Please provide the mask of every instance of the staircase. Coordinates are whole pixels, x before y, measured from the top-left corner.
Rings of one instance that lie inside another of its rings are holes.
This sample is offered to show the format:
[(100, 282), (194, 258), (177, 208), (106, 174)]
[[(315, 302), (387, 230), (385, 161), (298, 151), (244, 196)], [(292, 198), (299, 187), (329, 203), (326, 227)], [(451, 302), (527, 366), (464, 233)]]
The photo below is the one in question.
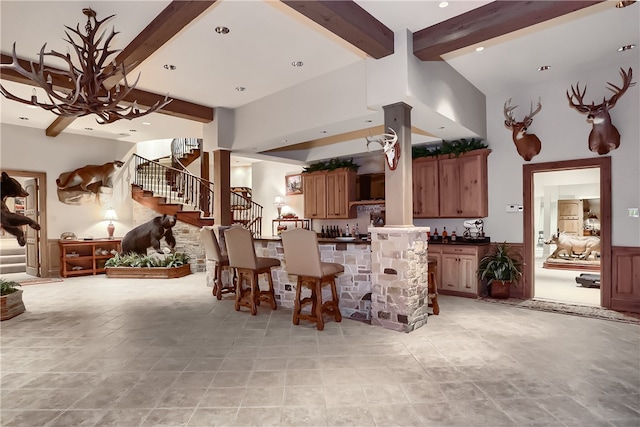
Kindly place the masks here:
[[(134, 154), (135, 176), (132, 186), (132, 198), (139, 203), (161, 214), (176, 215), (177, 220), (199, 227), (213, 225), (213, 183), (196, 176), (186, 170), (186, 166), (199, 156), (200, 149), (188, 144), (181, 144), (185, 150), (175, 150), (172, 143), (173, 156), (156, 160), (150, 160)], [(262, 206), (252, 201), (250, 189), (242, 188), (237, 191), (231, 191), (231, 204), (233, 223), (237, 223), (252, 231), (255, 237), (261, 235)]]
[(19, 273), (26, 272), (26, 252), (25, 247), (19, 246), (16, 240), (13, 236), (8, 236), (4, 238), (0, 238), (0, 274)]

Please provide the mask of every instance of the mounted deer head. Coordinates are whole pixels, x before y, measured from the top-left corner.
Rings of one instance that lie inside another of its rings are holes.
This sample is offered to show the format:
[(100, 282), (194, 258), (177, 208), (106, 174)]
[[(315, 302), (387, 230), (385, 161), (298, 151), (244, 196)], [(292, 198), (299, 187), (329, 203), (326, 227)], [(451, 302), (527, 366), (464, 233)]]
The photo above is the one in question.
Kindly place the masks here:
[(504, 105), (505, 126), (512, 130), (512, 138), (519, 154), (525, 161), (529, 161), (541, 151), (541, 142), (535, 134), (527, 134), (527, 129), (531, 124), (535, 115), (542, 110), (540, 99), (534, 112), (532, 102), (530, 112), (522, 121), (516, 121), (513, 116), (513, 112), (518, 106), (510, 106), (511, 97)]
[(391, 134), (383, 134), (381, 138), (366, 137), (367, 143), (367, 150), (370, 143), (374, 142), (379, 144), (382, 146), (385, 157), (390, 170), (395, 170), (397, 166), (400, 156), (400, 146), (398, 143), (398, 137), (395, 131), (390, 127)]
[(589, 136), (589, 149), (601, 155), (607, 154), (609, 151), (617, 149), (620, 144), (620, 135), (618, 131), (611, 121), (609, 110), (614, 107), (621, 95), (624, 94), (629, 87), (635, 85), (635, 82), (631, 82), (632, 78), (632, 70), (630, 67), (627, 73), (621, 67), (620, 72), (623, 82), (622, 87), (618, 87), (608, 81), (607, 83), (610, 87), (606, 88), (615, 93), (608, 100), (604, 98), (602, 103), (597, 105), (593, 102), (589, 105), (585, 105), (583, 98), (586, 92), (586, 84), (581, 92), (579, 88), (579, 82), (575, 88), (571, 86), (572, 95), (567, 90), (567, 97), (571, 106), (581, 113), (587, 114), (587, 122), (592, 123), (592, 130)]

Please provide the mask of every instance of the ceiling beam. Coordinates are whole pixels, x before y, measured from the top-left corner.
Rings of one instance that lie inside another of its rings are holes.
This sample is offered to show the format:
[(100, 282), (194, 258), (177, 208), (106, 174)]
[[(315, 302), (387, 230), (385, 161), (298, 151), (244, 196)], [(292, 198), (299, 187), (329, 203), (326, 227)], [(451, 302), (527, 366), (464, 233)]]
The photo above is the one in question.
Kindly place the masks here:
[(374, 58), (379, 59), (394, 53), (394, 35), (392, 31), (352, 0), (280, 0), (285, 4)]
[(602, 2), (604, 0), (592, 1), (568, 1), (564, 0), (556, 1), (503, 1), (499, 0), (485, 5), (432, 26), (418, 31), (413, 34), (413, 43), (414, 55), (424, 61), (442, 61), (441, 55), (540, 23)]
[[(214, 108), (193, 103), (179, 99), (173, 98), (173, 101), (162, 108), (158, 113), (172, 116), (203, 123), (208, 123), (214, 120)], [(165, 95), (153, 93), (138, 89), (133, 89), (124, 99), (125, 102), (130, 103), (137, 101), (138, 105), (144, 108), (149, 108), (157, 102), (162, 102)], [(2, 69), (0, 72), (0, 78), (6, 80), (26, 85), (37, 87), (32, 80), (30, 80), (13, 70), (9, 69)], [(55, 89), (74, 89), (75, 85), (67, 79), (55, 73), (52, 76), (52, 84)], [(28, 70), (31, 70), (31, 62), (23, 59), (18, 59), (20, 66)], [(13, 62), (10, 55), (1, 54), (1, 63), (5, 64)], [(65, 130), (61, 123), (55, 127), (60, 131)], [(74, 117), (70, 117), (70, 121), (65, 121), (67, 126), (73, 122)], [(36, 72), (39, 69), (37, 62), (35, 65)], [(62, 119), (58, 118), (55, 122), (62, 122)], [(48, 136), (55, 136), (61, 132), (58, 132), (53, 135)]]

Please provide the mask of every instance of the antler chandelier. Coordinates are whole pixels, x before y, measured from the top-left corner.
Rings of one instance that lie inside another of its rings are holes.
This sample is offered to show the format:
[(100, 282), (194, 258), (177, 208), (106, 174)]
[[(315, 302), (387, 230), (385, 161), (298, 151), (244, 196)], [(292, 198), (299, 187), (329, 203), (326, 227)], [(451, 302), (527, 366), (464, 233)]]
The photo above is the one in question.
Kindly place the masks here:
[[(65, 55), (53, 50), (45, 53), (46, 43), (40, 49), (38, 65), (32, 62), (30, 71), (19, 65), (14, 41), (11, 64), (2, 64), (0, 68), (13, 70), (33, 82), (35, 86), (42, 88), (46, 93), (49, 102), (38, 102), (35, 88), (30, 99), (23, 99), (10, 93), (0, 84), (0, 93), (9, 99), (26, 104), (37, 106), (50, 111), (59, 116), (78, 117), (94, 114), (99, 117), (95, 120), (101, 124), (112, 123), (121, 119), (134, 119), (157, 111), (172, 101), (166, 95), (163, 102), (158, 101), (145, 111), (141, 111), (136, 101), (127, 106), (119, 105), (124, 99), (137, 85), (140, 73), (132, 86), (128, 83), (124, 64), (117, 65), (115, 59), (109, 64), (108, 58), (119, 50), (109, 50), (109, 44), (117, 32), (113, 29), (102, 45), (100, 44), (105, 34), (104, 30), (96, 39), (100, 26), (115, 15), (110, 16), (100, 21), (96, 19), (96, 12), (87, 7), (82, 11), (88, 18), (85, 26), (86, 36), (81, 33), (79, 25), (75, 29), (65, 26), (71, 32), (80, 38), (81, 43), (76, 43), (67, 30), (67, 41), (73, 48), (77, 57), (74, 63), (69, 52)], [(68, 71), (44, 65), (44, 56), (58, 58), (67, 63)], [(52, 75), (67, 78), (73, 83), (73, 88), (54, 88)], [(125, 87), (108, 82), (116, 82), (122, 77)]]

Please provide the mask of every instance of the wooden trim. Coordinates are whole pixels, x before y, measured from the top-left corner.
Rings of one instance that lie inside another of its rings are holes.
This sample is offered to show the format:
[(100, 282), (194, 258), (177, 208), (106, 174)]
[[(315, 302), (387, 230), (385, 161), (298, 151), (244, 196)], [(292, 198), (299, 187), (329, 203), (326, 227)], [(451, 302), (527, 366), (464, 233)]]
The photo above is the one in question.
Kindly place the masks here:
[(540, 23), (596, 4), (603, 1), (562, 1), (495, 1), (424, 29), (418, 31), (413, 34), (413, 54), (423, 61), (442, 61), (441, 55)]
[(600, 172), (601, 234), (601, 306), (611, 308), (612, 283), (611, 256), (611, 211), (612, 207), (611, 190), (611, 156), (602, 156), (597, 158), (580, 159), (523, 165), (523, 195), (524, 213), (523, 218), (524, 250), (524, 298), (533, 298), (534, 292), (534, 280), (535, 258), (534, 247), (535, 239), (533, 226), (534, 222), (533, 201), (533, 173), (542, 172), (590, 168), (599, 168)]
[(611, 308), (618, 311), (623, 311), (636, 313), (640, 313), (640, 247), (618, 247), (612, 247), (612, 285)]

